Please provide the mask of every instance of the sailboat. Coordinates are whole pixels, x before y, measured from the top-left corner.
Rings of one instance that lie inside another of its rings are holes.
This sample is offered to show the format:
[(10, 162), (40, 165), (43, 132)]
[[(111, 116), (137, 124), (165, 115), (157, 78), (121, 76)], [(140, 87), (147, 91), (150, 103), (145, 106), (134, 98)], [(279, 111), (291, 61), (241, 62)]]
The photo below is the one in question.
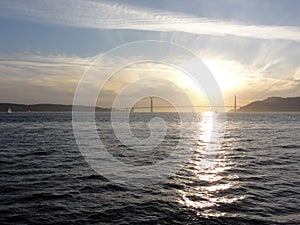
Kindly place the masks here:
[(10, 108), (8, 108), (7, 114), (11, 114), (12, 113), (12, 109)]

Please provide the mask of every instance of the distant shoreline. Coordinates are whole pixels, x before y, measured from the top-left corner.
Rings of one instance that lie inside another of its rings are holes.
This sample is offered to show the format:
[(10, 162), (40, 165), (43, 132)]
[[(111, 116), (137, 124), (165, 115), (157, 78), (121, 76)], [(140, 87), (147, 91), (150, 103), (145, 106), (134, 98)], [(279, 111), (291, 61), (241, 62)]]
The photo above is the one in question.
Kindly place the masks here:
[[(13, 112), (72, 112), (73, 106), (73, 105), (53, 104), (25, 104), (5, 103), (0, 103), (0, 112), (8, 112), (9, 108)], [(88, 106), (76, 106), (76, 109), (80, 111), (89, 111), (94, 108), (96, 112), (110, 112), (111, 108), (94, 107)]]
[[(300, 97), (291, 97), (287, 98), (277, 97), (270, 97), (266, 99), (261, 101), (255, 101), (248, 104), (239, 108), (236, 112), (241, 113), (246, 112), (300, 112)], [(55, 104), (42, 103), (40, 104), (28, 104), (6, 103), (0, 103), (0, 112), (3, 113), (8, 112), (9, 108), (13, 112), (72, 112), (73, 108), (73, 105)], [(86, 106), (76, 106), (76, 110), (81, 111), (89, 111), (94, 110), (97, 112), (110, 112), (113, 110), (110, 108)]]
[(266, 99), (261, 101), (255, 101), (248, 104), (239, 108), (236, 112), (300, 112), (300, 97), (290, 97), (286, 98), (278, 97), (270, 97)]

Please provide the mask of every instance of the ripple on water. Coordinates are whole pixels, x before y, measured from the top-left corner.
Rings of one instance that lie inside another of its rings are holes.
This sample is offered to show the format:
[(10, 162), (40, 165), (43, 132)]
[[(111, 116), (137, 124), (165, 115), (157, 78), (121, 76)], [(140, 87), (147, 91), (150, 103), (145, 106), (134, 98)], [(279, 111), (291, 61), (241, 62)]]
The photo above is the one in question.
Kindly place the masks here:
[[(225, 224), (300, 224), (299, 211), (300, 200), (299, 155), (300, 144), (299, 129), (300, 114), (228, 114), (226, 127), (224, 136), (220, 145), (216, 144), (216, 140), (210, 140), (209, 121), (200, 120), (189, 139), (196, 144), (188, 146), (194, 148), (195, 153), (183, 169), (162, 183), (141, 187), (124, 186), (110, 182), (107, 178), (95, 173), (84, 160), (77, 147), (72, 132), (71, 113), (45, 113), (21, 114), (0, 115), (0, 224), (61, 224), (71, 222), (75, 224)], [(112, 153), (124, 159), (131, 154), (127, 152), (128, 148), (112, 138), (109, 114), (101, 113), (96, 115), (98, 132)], [(160, 145), (161, 151), (150, 155), (151, 159), (162, 160), (180, 140), (177, 131), (179, 127), (178, 119), (168, 115), (167, 122), (173, 129), (166, 137), (167, 141)], [(141, 133), (141, 123), (149, 121), (149, 116), (136, 113), (131, 122)], [(149, 161), (149, 154), (142, 153), (139, 157), (131, 157), (130, 160)], [(208, 115), (204, 115), (207, 120), (212, 119)], [(218, 136), (218, 131), (213, 132)]]

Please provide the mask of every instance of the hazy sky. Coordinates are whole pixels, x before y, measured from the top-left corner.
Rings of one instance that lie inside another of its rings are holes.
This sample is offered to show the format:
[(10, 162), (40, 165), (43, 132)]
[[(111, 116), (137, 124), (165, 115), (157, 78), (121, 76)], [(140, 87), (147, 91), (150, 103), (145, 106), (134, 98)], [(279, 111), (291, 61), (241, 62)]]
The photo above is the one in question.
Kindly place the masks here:
[[(54, 0), (48, 1), (44, 0), (1, 0), (0, 5), (0, 102), (35, 103), (61, 103), (68, 104), (72, 103), (75, 89), (79, 80), (96, 56), (122, 44), (135, 41), (148, 40), (159, 40), (168, 41), (186, 47), (198, 55), (216, 77), (227, 103), (232, 104), (233, 95), (237, 94), (239, 104), (245, 104), (253, 100), (261, 99), (271, 96), (300, 96), (300, 1), (282, 0), (248, 0), (176, 1), (165, 0), (151, 1), (142, 1)], [(130, 82), (129, 77), (141, 74), (141, 70), (127, 70), (119, 71), (119, 78), (102, 94), (104, 106), (108, 104), (116, 94), (120, 84)], [(145, 65), (144, 70), (151, 71), (161, 67)], [(134, 89), (134, 95), (143, 91), (144, 85), (140, 90)], [(157, 75), (165, 76), (161, 70)], [(161, 89), (166, 88), (161, 84)], [(184, 87), (188, 87), (187, 81)]]

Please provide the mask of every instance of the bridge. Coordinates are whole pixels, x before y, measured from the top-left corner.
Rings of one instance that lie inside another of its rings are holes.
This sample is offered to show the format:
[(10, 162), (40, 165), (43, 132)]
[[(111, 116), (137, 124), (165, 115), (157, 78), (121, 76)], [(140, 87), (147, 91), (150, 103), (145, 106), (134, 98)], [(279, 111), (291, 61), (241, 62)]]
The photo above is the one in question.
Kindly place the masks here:
[(216, 110), (219, 108), (231, 108), (232, 110), (232, 111), (236, 112), (239, 107), (238, 105), (237, 107), (237, 99), (235, 95), (234, 97), (234, 104), (232, 105), (215, 106), (205, 105), (191, 105), (193, 106), (187, 105), (182, 105), (174, 107), (171, 105), (159, 105), (155, 106), (154, 103), (154, 101), (155, 97), (149, 97), (149, 106), (135, 106), (131, 108), (127, 108), (124, 110), (128, 111), (135, 112), (136, 109), (149, 109), (149, 112), (154, 112), (156, 108), (157, 109), (164, 109), (179, 108), (183, 109), (196, 108), (212, 108)]

